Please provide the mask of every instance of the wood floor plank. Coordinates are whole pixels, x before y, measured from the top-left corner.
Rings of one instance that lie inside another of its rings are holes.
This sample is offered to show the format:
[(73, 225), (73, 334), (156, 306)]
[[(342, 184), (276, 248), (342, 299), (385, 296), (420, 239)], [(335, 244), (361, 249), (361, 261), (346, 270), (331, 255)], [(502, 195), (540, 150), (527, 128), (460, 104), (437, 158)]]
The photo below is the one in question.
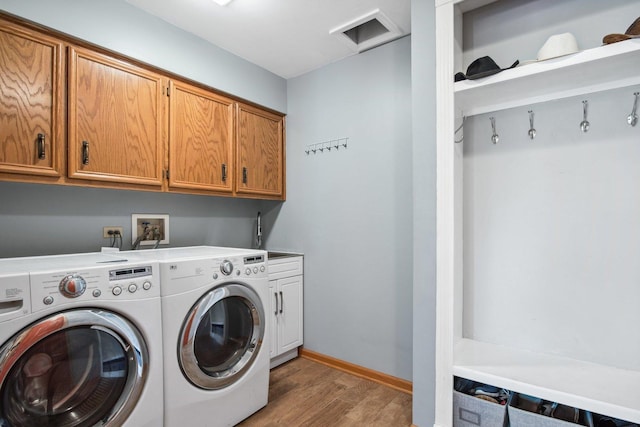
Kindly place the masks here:
[(297, 358), (272, 370), (270, 376), (269, 402), (267, 406), (238, 425), (242, 427), (294, 427), (298, 426), (313, 427), (352, 427), (356, 426), (389, 427), (404, 427), (411, 426), (411, 396), (403, 392), (366, 380), (307, 359)]

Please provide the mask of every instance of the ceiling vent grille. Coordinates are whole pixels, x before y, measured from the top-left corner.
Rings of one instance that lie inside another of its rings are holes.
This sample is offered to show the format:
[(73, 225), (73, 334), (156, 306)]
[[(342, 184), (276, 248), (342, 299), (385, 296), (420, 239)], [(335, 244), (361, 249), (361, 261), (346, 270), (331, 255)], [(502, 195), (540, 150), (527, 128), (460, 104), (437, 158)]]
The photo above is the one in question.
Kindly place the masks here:
[(403, 35), (400, 29), (385, 15), (378, 9), (375, 10), (330, 31), (329, 33), (338, 37), (355, 51), (361, 52), (396, 39)]

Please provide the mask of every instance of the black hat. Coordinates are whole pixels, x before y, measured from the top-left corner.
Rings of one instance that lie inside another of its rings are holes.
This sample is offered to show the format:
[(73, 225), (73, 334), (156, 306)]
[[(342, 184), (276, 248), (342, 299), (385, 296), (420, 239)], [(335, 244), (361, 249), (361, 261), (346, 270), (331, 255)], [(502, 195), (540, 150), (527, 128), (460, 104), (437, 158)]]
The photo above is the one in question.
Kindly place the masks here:
[(496, 74), (502, 71), (516, 67), (519, 63), (518, 59), (509, 67), (501, 69), (491, 57), (486, 56), (477, 59), (472, 62), (467, 69), (466, 75), (460, 72), (454, 76), (454, 81), (458, 81), (468, 79), (472, 80), (481, 78)]

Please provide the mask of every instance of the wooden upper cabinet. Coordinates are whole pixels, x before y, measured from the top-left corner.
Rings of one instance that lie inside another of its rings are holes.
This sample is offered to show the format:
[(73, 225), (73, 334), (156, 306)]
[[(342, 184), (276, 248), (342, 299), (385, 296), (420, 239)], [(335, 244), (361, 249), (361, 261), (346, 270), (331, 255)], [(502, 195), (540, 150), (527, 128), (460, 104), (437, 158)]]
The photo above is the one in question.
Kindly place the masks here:
[(161, 186), (164, 155), (163, 133), (164, 113), (163, 78), (159, 75), (108, 56), (72, 46), (69, 50), (68, 81), (68, 177), (111, 182)]
[(238, 104), (237, 115), (237, 154), (236, 193), (284, 199), (284, 166), (284, 117), (244, 104)]
[(233, 176), (234, 101), (205, 90), (179, 82), (171, 82), (170, 88), (169, 127), (169, 187), (225, 192), (231, 193)]
[(0, 19), (0, 172), (50, 176), (61, 176), (62, 164), (63, 132), (62, 116), (63, 64), (62, 58), (63, 48), (61, 42), (45, 35), (18, 26), (10, 22)]

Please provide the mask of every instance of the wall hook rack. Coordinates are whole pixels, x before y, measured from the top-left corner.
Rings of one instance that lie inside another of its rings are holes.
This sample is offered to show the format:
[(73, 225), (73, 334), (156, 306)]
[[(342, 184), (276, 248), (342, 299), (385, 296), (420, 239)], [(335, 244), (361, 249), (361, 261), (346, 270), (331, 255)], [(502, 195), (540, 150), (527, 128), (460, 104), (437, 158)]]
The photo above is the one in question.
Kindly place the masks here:
[(308, 156), (310, 153), (315, 154), (319, 151), (320, 153), (331, 152), (333, 148), (337, 152), (341, 147), (344, 151), (348, 146), (348, 137), (345, 137), (336, 139), (329, 140), (313, 144), (307, 145), (304, 151)]

